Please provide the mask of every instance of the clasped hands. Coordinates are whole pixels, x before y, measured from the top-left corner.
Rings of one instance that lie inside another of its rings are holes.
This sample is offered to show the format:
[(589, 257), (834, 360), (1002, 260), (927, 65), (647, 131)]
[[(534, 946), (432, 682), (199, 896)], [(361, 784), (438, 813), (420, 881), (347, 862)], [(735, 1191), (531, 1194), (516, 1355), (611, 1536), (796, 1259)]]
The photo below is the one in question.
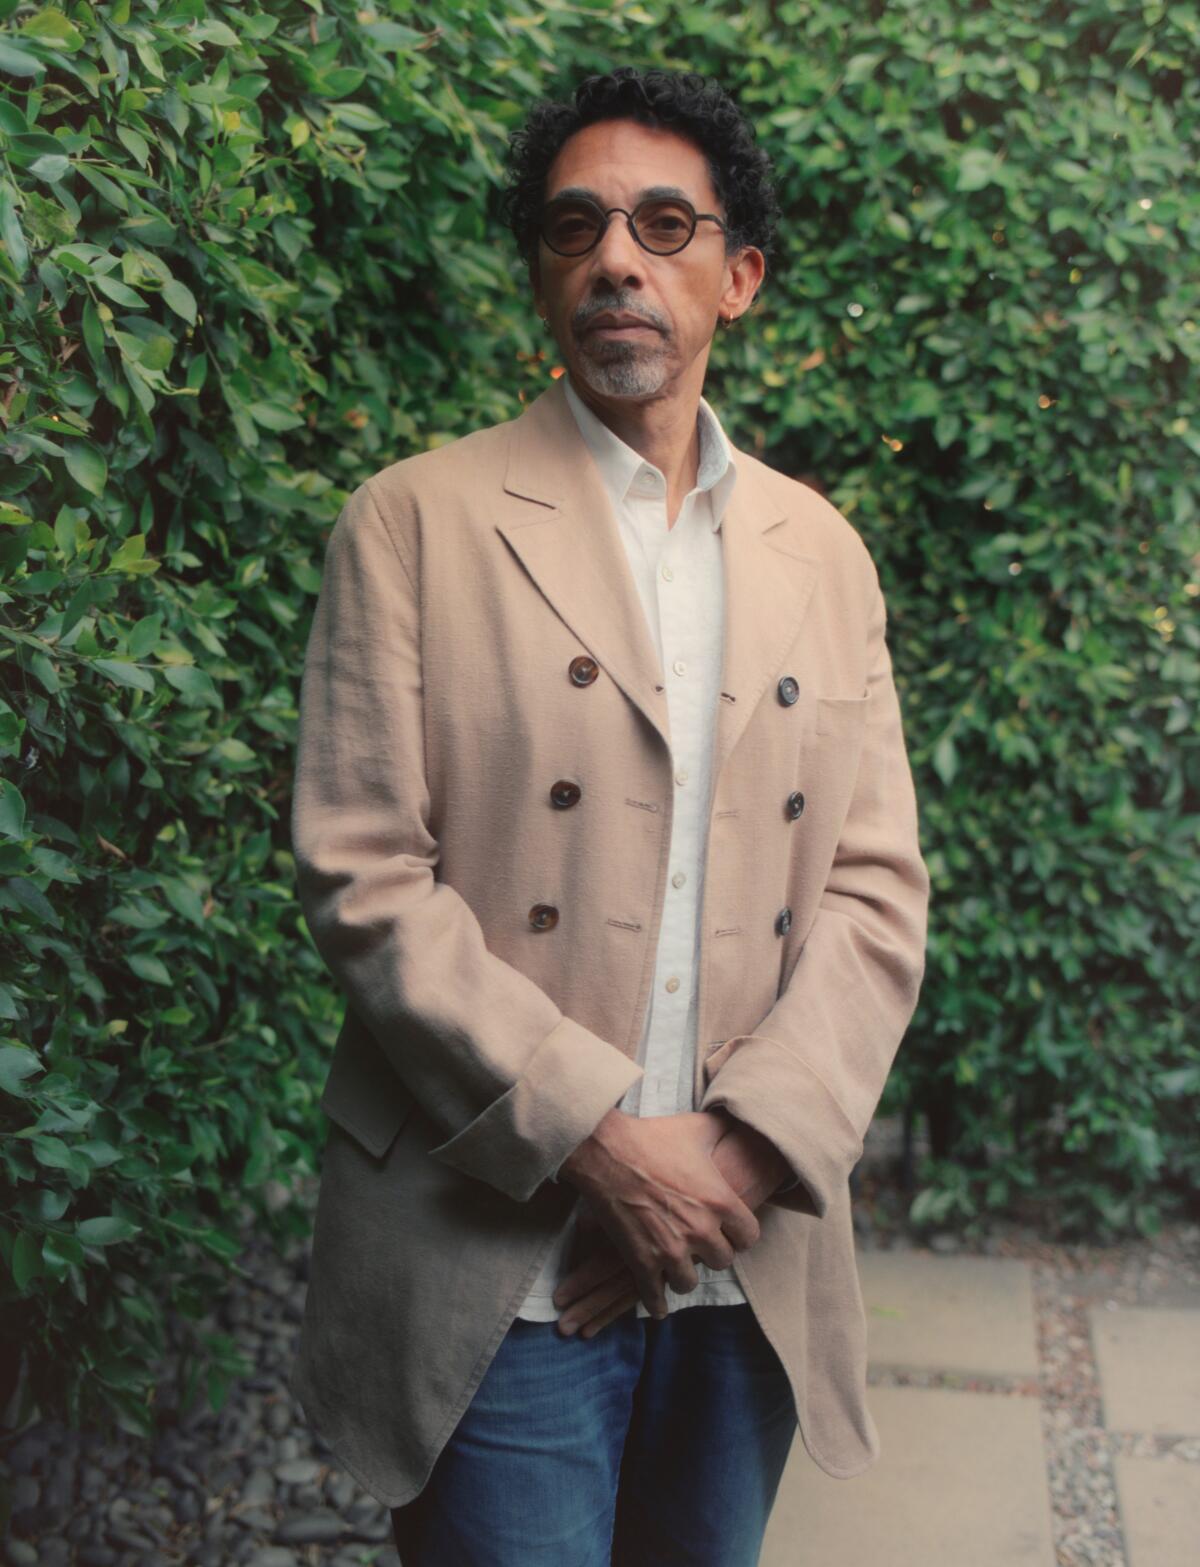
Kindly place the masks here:
[(610, 1109), (589, 1138), (565, 1161), (558, 1174), (581, 1192), (576, 1221), (578, 1239), (590, 1243), (590, 1254), (560, 1283), (552, 1298), (561, 1313), (556, 1326), (563, 1337), (577, 1331), (587, 1339), (642, 1300), (656, 1318), (667, 1315), (665, 1285), (686, 1294), (699, 1282), (694, 1263), (698, 1260), (718, 1270), (730, 1266), (734, 1253), (756, 1243), (761, 1229), (753, 1213), (790, 1175), (790, 1166), (771, 1141), (721, 1107), (710, 1110), (643, 1119)]

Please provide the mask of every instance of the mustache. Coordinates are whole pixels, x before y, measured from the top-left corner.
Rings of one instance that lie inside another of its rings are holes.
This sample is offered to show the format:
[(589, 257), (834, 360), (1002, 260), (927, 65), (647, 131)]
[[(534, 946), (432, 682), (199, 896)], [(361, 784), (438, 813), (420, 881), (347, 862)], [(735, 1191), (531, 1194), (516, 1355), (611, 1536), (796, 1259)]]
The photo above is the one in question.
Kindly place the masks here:
[(669, 325), (659, 312), (648, 309), (644, 304), (629, 302), (619, 295), (612, 298), (588, 301), (580, 305), (572, 315), (571, 320), (572, 330), (577, 336), (582, 334), (597, 316), (608, 313), (628, 314), (644, 324), (657, 330), (665, 336), (669, 334)]

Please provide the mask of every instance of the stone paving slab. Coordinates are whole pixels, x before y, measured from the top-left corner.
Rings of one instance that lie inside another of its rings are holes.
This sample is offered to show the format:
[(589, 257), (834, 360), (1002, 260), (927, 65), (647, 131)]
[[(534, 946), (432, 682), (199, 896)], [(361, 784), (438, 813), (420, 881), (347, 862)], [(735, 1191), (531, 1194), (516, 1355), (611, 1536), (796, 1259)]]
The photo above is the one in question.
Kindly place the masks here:
[(1118, 1454), (1115, 1465), (1119, 1502), (1130, 1567), (1193, 1567), (1200, 1558), (1200, 1466), (1167, 1458), (1149, 1459)]
[(968, 1256), (944, 1256), (918, 1251), (860, 1251), (857, 1260), (868, 1326), (868, 1357), (872, 1364), (994, 1375), (1031, 1376), (1038, 1372), (1031, 1265), (1018, 1259)]
[(1166, 1435), (1200, 1435), (1200, 1314), (1185, 1309), (1092, 1307), (1089, 1316), (1102, 1389), (1105, 1424), (1111, 1430)]
[(938, 1389), (871, 1387), (867, 1399), (880, 1434), (882, 1454), (873, 1467), (849, 1480), (834, 1480), (817, 1467), (796, 1435), (767, 1530), (759, 1567), (974, 1567), (1054, 1567), (1050, 1502), (1037, 1401), (1033, 1398)]

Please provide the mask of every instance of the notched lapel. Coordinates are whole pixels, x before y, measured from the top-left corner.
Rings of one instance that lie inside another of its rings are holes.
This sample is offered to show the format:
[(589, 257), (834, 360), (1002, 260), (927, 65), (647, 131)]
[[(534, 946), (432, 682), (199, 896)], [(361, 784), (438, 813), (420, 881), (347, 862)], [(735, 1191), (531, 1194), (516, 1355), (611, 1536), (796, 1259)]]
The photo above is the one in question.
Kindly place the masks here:
[[(670, 746), (668, 711), (658, 656), (603, 484), (567, 402), (561, 381), (534, 401), (514, 424), (503, 488), (524, 504), (510, 517), (497, 523), (497, 529), (553, 608)], [(760, 698), (779, 673), (793, 673), (803, 683), (804, 670), (779, 671), (779, 663), (795, 640), (816, 583), (821, 561), (799, 551), (785, 511), (764, 471), (744, 453), (734, 452), (743, 462), (721, 526), (725, 613), (722, 677), (714, 737), (713, 778), (717, 779)]]
[(497, 528), (546, 599), (599, 664), (649, 720), (669, 749), (668, 711), (659, 661), (621, 538), (600, 477), (570, 409), (561, 383), (554, 383), (514, 423), (504, 484), (505, 490), (525, 503), (512, 518), (497, 523)]
[(780, 669), (780, 663), (796, 639), (817, 582), (821, 561), (798, 550), (788, 517), (761, 471), (744, 453), (734, 452), (741, 462), (738, 477), (721, 525), (725, 586), (725, 624), (722, 675), (712, 762), (714, 785), (757, 705), (781, 674), (793, 674), (803, 686), (804, 669)]

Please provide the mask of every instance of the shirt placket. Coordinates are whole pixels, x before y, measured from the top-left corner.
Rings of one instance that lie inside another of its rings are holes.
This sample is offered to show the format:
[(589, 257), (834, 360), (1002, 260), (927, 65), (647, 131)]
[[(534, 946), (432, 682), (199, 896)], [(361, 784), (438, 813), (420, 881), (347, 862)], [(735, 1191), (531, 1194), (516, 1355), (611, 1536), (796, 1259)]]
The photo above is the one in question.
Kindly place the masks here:
[(672, 749), (673, 818), (666, 894), (656, 962), (654, 1007), (647, 1045), (641, 1114), (670, 1115), (679, 1111), (680, 1060), (684, 1054), (694, 979), (696, 902), (696, 851), (700, 826), (701, 741), (700, 674), (695, 573), (686, 570), (686, 555), (694, 522), (695, 493), (686, 499), (674, 527), (667, 529), (664, 501), (642, 502), (653, 509), (653, 519), (647, 514), (644, 537), (658, 543), (653, 565)]

